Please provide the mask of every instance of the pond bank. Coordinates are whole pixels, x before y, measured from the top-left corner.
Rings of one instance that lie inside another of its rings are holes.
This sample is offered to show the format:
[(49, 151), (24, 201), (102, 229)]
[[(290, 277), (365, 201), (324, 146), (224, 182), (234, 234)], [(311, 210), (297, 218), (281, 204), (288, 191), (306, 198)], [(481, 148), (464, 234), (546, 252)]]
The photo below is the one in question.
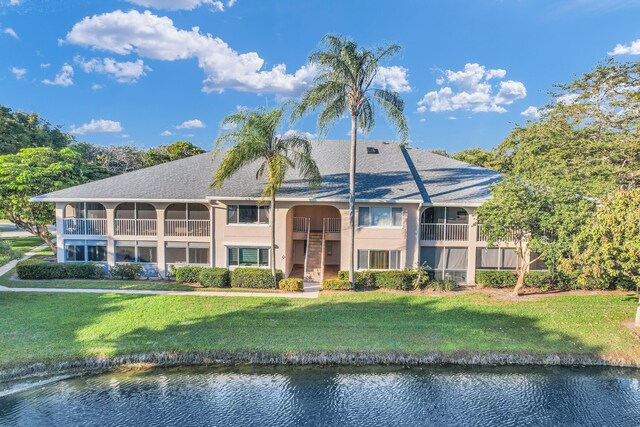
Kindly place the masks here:
[(423, 355), (396, 353), (336, 352), (275, 353), (261, 352), (178, 352), (166, 351), (108, 357), (85, 358), (51, 363), (36, 363), (20, 367), (0, 370), (0, 382), (66, 374), (102, 373), (118, 369), (142, 369), (160, 367), (195, 366), (230, 365), (249, 365), (328, 366), (334, 365), (349, 366), (374, 366), (378, 365), (411, 367), (437, 365), (490, 366), (599, 366), (633, 368), (640, 368), (640, 357), (636, 360), (603, 358), (596, 355), (563, 353), (547, 354), (525, 354), (502, 352), (492, 352), (478, 353), (466, 352), (446, 353), (436, 352)]

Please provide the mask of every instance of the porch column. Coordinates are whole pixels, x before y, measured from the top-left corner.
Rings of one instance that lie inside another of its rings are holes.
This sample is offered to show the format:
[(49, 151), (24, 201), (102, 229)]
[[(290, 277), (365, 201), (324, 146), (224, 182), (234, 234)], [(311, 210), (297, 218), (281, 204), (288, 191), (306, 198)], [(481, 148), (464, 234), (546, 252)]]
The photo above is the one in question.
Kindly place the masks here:
[(115, 230), (115, 205), (104, 204), (106, 213), (106, 227), (107, 247), (107, 264), (111, 266), (115, 265), (115, 236), (114, 238)]
[(467, 284), (471, 285), (475, 285), (476, 273), (477, 242), (477, 230), (478, 228), (476, 223), (477, 219), (474, 214), (469, 214), (469, 228), (468, 251), (467, 281)]
[(157, 220), (156, 227), (157, 239), (157, 260), (158, 270), (160, 274), (164, 277), (166, 277), (166, 273), (165, 240), (165, 211), (164, 207), (155, 206), (156, 210), (156, 216)]
[(66, 203), (56, 203), (56, 244), (57, 252), (56, 254), (58, 263), (62, 263), (65, 259), (63, 238), (64, 234), (64, 210)]

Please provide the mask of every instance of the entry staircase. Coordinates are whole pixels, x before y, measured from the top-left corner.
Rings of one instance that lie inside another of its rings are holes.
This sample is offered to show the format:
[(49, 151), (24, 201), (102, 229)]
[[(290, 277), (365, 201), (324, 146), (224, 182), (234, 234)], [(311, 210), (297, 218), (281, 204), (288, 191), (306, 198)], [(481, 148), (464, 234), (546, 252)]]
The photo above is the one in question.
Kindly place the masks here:
[(303, 276), (305, 281), (320, 282), (323, 280), (324, 273), (326, 233), (340, 233), (340, 218), (323, 218), (323, 227), (322, 231), (312, 231), (310, 226), (311, 222), (310, 218), (294, 218), (294, 231), (303, 232), (307, 234), (306, 238), (307, 248), (305, 255), (304, 268), (304, 272)]

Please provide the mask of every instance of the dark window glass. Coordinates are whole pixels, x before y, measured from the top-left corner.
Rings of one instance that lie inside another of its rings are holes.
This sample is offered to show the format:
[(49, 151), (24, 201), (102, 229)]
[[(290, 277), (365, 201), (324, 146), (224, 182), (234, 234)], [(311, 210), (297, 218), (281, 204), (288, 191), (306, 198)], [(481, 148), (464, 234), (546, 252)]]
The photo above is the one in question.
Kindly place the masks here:
[(170, 264), (177, 263), (175, 264), (187, 263), (187, 247), (167, 247), (165, 252), (166, 262)]
[(209, 248), (189, 248), (189, 264), (209, 264)]
[(195, 204), (193, 203), (188, 205), (188, 219), (193, 220), (206, 220), (210, 219), (209, 215), (209, 211), (207, 207), (201, 204)]
[(269, 249), (259, 249), (259, 265), (261, 266), (265, 266), (269, 265)]
[(136, 261), (135, 252), (135, 246), (121, 246), (116, 243), (115, 254), (115, 262), (130, 262), (132, 263)]
[(259, 215), (258, 222), (261, 224), (269, 224), (269, 219), (270, 207), (268, 206), (260, 206), (259, 209)]
[(138, 247), (138, 262), (143, 263), (153, 263), (157, 262), (157, 247)]
[(254, 205), (239, 205), (239, 223), (248, 224), (254, 224), (258, 222), (258, 207)]
[(359, 208), (358, 221), (358, 225), (361, 226), (371, 226), (370, 209), (367, 207), (361, 207)]
[(67, 244), (66, 247), (66, 261), (85, 261), (85, 246), (76, 244)]
[(116, 208), (115, 213), (115, 219), (135, 219), (135, 203), (122, 203)]
[(238, 223), (238, 206), (236, 205), (229, 205), (227, 208), (227, 223), (230, 224), (234, 224)]
[(398, 227), (402, 226), (402, 208), (392, 208), (393, 226)]
[(228, 248), (228, 264), (231, 266), (235, 266), (239, 265), (238, 252), (238, 248)]
[(87, 247), (88, 261), (97, 262), (103, 262), (107, 261), (107, 255), (106, 246), (102, 245), (100, 246), (88, 245)]

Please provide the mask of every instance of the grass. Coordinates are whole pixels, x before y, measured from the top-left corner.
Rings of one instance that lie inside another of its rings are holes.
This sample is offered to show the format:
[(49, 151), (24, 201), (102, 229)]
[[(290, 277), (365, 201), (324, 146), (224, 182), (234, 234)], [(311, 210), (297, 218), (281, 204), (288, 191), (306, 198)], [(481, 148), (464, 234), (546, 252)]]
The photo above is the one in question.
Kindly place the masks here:
[(0, 369), (40, 362), (52, 363), (70, 359), (163, 351), (288, 352), (397, 352), (417, 355), (438, 352), (446, 354), (500, 352), (540, 355), (562, 353), (593, 356), (640, 363), (640, 339), (621, 322), (633, 318), (638, 302), (634, 296), (617, 294), (582, 296), (563, 296), (525, 301), (503, 301), (478, 293), (466, 293), (448, 297), (429, 297), (376, 291), (359, 293), (330, 293), (313, 300), (254, 298), (96, 294), (0, 293)]
[(45, 242), (39, 237), (32, 236), (28, 237), (15, 237), (1, 238), (0, 240), (7, 242), (11, 245), (12, 249), (21, 251), (25, 253), (43, 244)]

